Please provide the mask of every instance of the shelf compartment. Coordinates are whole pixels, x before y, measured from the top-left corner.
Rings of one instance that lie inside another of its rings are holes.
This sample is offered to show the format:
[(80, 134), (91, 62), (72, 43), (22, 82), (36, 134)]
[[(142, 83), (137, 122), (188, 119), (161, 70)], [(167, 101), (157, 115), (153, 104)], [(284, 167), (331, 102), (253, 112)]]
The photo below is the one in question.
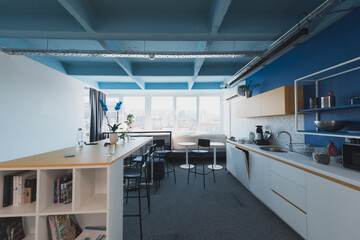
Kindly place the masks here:
[(297, 132), (302, 134), (317, 135), (324, 136), (335, 137), (352, 138), (360, 139), (360, 134), (357, 134), (345, 132), (325, 132), (313, 130), (298, 130)]
[(74, 211), (77, 213), (84, 212), (94, 212), (92, 213), (101, 212), (107, 212), (107, 194), (108, 190), (107, 175), (107, 168), (90, 168), (88, 169), (75, 169), (75, 185), (74, 187), (78, 190), (74, 194), (75, 203), (75, 207)]
[[(2, 217), (6, 217), (27, 216), (31, 216), (36, 214), (36, 201), (35, 201), (31, 203), (24, 204), (20, 206), (8, 205), (10, 206), (3, 207), (4, 191), (4, 176), (8, 175), (12, 175), (21, 171), (17, 170), (6, 170), (4, 171), (0, 171), (0, 216)], [(37, 175), (37, 171), (35, 170), (31, 170), (29, 175)], [(12, 185), (11, 188), (12, 190)]]
[[(72, 210), (72, 203), (65, 204), (63, 203), (54, 203), (54, 181), (58, 178), (66, 176), (68, 174), (73, 173), (73, 169), (58, 169), (56, 170), (40, 170), (39, 179), (40, 183), (39, 190), (39, 214), (42, 215), (71, 214)], [(74, 187), (73, 190), (74, 193)]]
[(34, 203), (26, 204), (25, 204), (21, 206), (15, 206), (11, 205), (6, 207), (2, 207), (0, 210), (0, 216), (3, 217), (7, 217), (26, 216), (34, 216), (36, 211), (36, 202), (32, 202)]
[(325, 108), (308, 109), (303, 110), (299, 110), (298, 113), (315, 113), (325, 111), (338, 110), (347, 109), (360, 108), (360, 104), (355, 104), (357, 105), (352, 105), (340, 106)]
[[(89, 214), (74, 214), (76, 218), (77, 221), (82, 229), (83, 229), (87, 226), (100, 227), (105, 227), (105, 229), (107, 225), (106, 222), (106, 213), (91, 213)], [(40, 216), (38, 222), (38, 235), (37, 239), (48, 240), (49, 240), (48, 231), (47, 216), (50, 216), (48, 215), (44, 216)], [(66, 214), (55, 214), (58, 215), (68, 215)]]

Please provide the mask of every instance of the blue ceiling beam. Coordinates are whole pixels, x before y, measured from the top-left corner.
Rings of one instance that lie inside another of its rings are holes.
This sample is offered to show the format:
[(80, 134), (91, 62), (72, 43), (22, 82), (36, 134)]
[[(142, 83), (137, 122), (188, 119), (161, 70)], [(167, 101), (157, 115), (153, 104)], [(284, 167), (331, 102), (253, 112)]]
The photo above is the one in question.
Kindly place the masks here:
[[(220, 27), (228, 10), (232, 0), (215, 0), (212, 5), (211, 10), (210, 16), (211, 16), (210, 20), (211, 24), (210, 28), (212, 34), (217, 34)], [(200, 58), (195, 60), (194, 67), (194, 75), (193, 79), (189, 82), (188, 87), (188, 89), (192, 89), (194, 84), (201, 69), (205, 60), (205, 58)], [(199, 47), (199, 51), (208, 51), (212, 45), (212, 41), (208, 41), (206, 42), (201, 42)]]
[(122, 89), (127, 90), (140, 90), (141, 88), (136, 83), (132, 82), (99, 82), (99, 89), (109, 90), (113, 89), (122, 90)]
[[(145, 89), (145, 82), (140, 79), (141, 78), (134, 77), (134, 74), (133, 76), (131, 65), (129, 60), (122, 58), (113, 58), (116, 63), (125, 71), (128, 75), (141, 89)], [(98, 40), (99, 43), (103, 46), (105, 50), (121, 50), (119, 49), (112, 49), (102, 40)]]
[[(199, 59), (195, 59), (194, 66), (194, 75), (191, 81), (189, 81), (188, 85), (188, 89), (192, 89), (193, 85), (195, 82), (202, 66), (205, 60), (205, 58), (197, 58)], [(198, 51), (207, 51), (209, 50), (212, 43), (211, 41), (207, 41), (203, 42), (200, 42), (199, 44)]]
[[(91, 19), (96, 15), (90, 4), (81, 0), (58, 0), (60, 4), (62, 4), (67, 11), (81, 24), (88, 33), (98, 35), (95, 32), (91, 23)], [(138, 84), (141, 89), (145, 89), (145, 83), (139, 78), (135, 78), (132, 74), (131, 66), (129, 61), (125, 59), (114, 58), (114, 60), (128, 75), (130, 77)], [(98, 40), (99, 43), (105, 50), (111, 50), (103, 40)], [(94, 38), (98, 39), (98, 37)]]
[(232, 1), (233, 0), (215, 0), (213, 3), (213, 5), (211, 11), (211, 33), (216, 34), (214, 33), (218, 33), (218, 31), (222, 23), (227, 12)]
[(94, 10), (93, 10), (90, 2), (86, 2), (79, 0), (58, 0), (59, 3), (69, 12), (84, 29), (88, 32), (94, 32), (92, 25), (91, 19), (94, 19), (95, 14)]
[[(66, 69), (64, 65), (61, 62), (54, 58), (45, 56), (27, 56), (27, 57), (43, 64), (58, 71), (67, 74)], [(21, 39), (17, 39), (7, 38), (1, 39), (0, 37), (0, 46), (4, 47), (5, 48), (33, 48), (37, 47), (35, 46), (28, 41)]]
[(186, 82), (178, 82), (176, 83), (147, 83), (145, 84), (146, 88), (146, 90), (179, 90), (188, 89), (188, 83)]
[(82, 62), (76, 63), (73, 62), (69, 63), (64, 63), (65, 66), (68, 74), (70, 75), (95, 76), (127, 76), (127, 74), (123, 69), (119, 67), (117, 63), (113, 62), (114, 63), (108, 62)]
[(197, 90), (204, 89), (204, 90), (209, 89), (223, 89), (219, 86), (224, 82), (198, 82), (194, 83), (194, 84), (192, 88), (193, 90)]
[(133, 63), (133, 74), (136, 76), (193, 76), (193, 64), (191, 63), (151, 63), (149, 59), (149, 62), (145, 63)]

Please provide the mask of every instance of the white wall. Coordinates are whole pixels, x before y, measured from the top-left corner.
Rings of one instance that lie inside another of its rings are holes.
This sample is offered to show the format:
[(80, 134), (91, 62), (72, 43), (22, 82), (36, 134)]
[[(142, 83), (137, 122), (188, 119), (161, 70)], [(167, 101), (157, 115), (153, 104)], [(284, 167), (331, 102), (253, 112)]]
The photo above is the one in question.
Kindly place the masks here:
[(77, 129), (83, 126), (84, 90), (84, 84), (66, 75), (23, 56), (9, 56), (0, 52), (0, 107), (1, 111), (0, 124), (0, 161), (4, 161), (35, 154), (46, 152), (75, 145)]

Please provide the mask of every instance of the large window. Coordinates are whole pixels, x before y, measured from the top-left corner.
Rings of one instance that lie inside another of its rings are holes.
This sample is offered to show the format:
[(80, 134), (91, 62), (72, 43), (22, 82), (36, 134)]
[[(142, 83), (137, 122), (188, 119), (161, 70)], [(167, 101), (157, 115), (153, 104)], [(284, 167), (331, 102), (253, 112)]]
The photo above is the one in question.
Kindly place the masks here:
[(151, 114), (152, 130), (172, 130), (174, 126), (174, 114), (173, 97), (152, 97), (151, 104)]
[(176, 97), (176, 131), (181, 132), (196, 132), (197, 130), (197, 98), (195, 97)]
[(220, 103), (220, 97), (216, 96), (214, 97), (199, 97), (199, 131), (204, 132), (220, 132), (221, 130), (221, 117), (220, 110), (221, 112)]
[(122, 110), (123, 114), (123, 121), (125, 121), (128, 114), (133, 114), (135, 117), (135, 122), (133, 126), (132, 130), (144, 130), (145, 128), (145, 97), (139, 97), (125, 96), (123, 100)]

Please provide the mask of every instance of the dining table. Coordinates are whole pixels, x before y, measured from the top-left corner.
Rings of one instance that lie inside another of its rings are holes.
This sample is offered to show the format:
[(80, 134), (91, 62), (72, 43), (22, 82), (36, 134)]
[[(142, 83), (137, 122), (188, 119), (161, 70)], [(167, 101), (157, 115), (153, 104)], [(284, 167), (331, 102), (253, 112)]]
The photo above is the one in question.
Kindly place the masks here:
[(211, 169), (216, 170), (220, 170), (224, 168), (222, 166), (217, 164), (216, 159), (216, 147), (224, 146), (226, 144), (219, 142), (210, 142), (210, 146), (212, 146), (214, 150), (213, 153), (214, 151), (214, 160), (213, 164), (208, 165), (208, 168)]
[(197, 144), (193, 142), (179, 142), (178, 145), (181, 146), (185, 146), (186, 152), (186, 163), (181, 165), (180, 164), (180, 168), (185, 169), (194, 168), (194, 165), (193, 164), (189, 164), (189, 159), (188, 154), (189, 150), (189, 146), (193, 146)]

